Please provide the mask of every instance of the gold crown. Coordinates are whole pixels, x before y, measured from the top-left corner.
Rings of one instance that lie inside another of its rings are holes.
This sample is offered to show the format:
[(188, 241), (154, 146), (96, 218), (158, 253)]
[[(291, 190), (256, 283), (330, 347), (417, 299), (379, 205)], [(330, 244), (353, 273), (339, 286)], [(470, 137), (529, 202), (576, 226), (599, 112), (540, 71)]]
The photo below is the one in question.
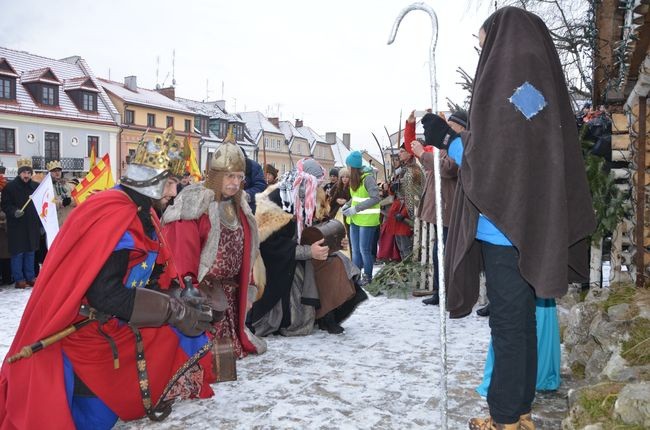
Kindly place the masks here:
[(136, 164), (152, 168), (158, 170), (166, 170), (170, 169), (170, 153), (180, 153), (180, 144), (176, 141), (176, 137), (173, 128), (169, 127), (160, 135), (156, 135), (153, 140), (145, 141), (143, 136), (139, 143), (134, 156), (131, 161), (131, 164)]
[(191, 152), (190, 147), (189, 135), (184, 141), (182, 151), (177, 141), (176, 140), (170, 149), (169, 153), (170, 155), (170, 173), (175, 176), (183, 176), (186, 170), (186, 162), (190, 157)]
[(17, 161), (17, 168), (24, 167), (24, 166), (32, 168), (32, 160), (29, 158), (19, 158)]
[(46, 165), (46, 169), (49, 171), (51, 171), (55, 169), (61, 169), (62, 171), (62, 166), (61, 162), (57, 160), (55, 160), (48, 162)]

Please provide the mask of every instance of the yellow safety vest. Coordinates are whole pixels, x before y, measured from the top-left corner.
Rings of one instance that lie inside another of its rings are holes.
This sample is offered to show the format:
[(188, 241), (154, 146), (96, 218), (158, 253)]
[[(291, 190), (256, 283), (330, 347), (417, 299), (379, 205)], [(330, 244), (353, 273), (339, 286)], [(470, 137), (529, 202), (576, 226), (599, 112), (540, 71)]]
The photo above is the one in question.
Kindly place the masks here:
[[(348, 223), (351, 223), (355, 225), (368, 227), (377, 226), (380, 224), (380, 206), (378, 202), (377, 204), (352, 216), (347, 218)], [(365, 178), (371, 173), (364, 173), (361, 178), (361, 183), (359, 187), (356, 191), (350, 188), (351, 200), (352, 200), (351, 205), (353, 207), (369, 199), (369, 195), (364, 185)]]

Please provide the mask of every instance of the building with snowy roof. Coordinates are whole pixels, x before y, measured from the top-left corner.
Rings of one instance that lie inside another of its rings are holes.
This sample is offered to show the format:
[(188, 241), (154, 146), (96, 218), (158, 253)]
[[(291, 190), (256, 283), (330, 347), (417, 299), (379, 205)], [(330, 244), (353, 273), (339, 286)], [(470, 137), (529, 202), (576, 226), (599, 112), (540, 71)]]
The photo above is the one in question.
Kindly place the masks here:
[(16, 161), (20, 158), (31, 158), (34, 170), (46, 170), (46, 163), (53, 160), (61, 161), (64, 171), (80, 174), (88, 169), (90, 152), (93, 147), (98, 156), (108, 153), (113, 161), (117, 155), (119, 114), (89, 66), (81, 57), (75, 56), (57, 60), (21, 51), (0, 47), (0, 163), (7, 167), (6, 175), (13, 178), (17, 173)]

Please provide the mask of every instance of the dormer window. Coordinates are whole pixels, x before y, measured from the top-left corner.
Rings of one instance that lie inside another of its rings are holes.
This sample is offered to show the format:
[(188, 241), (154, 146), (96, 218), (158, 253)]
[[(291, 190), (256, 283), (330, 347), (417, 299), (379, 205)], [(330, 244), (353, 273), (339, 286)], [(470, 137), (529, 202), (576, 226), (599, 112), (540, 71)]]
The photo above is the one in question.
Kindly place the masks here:
[(96, 112), (97, 110), (97, 96), (95, 93), (87, 92), (82, 92), (82, 104), (81, 109), (85, 111), (89, 111)]
[(0, 100), (16, 100), (16, 80), (17, 79), (3, 76), (0, 76)]
[(4, 101), (9, 100), (16, 100), (16, 79), (20, 76), (16, 73), (14, 68), (9, 64), (5, 58), (0, 58), (0, 100)]
[(85, 76), (71, 79), (66, 79), (63, 86), (66, 93), (80, 111), (85, 112), (97, 112), (98, 94), (99, 90), (90, 77)]
[(44, 105), (51, 106), (58, 106), (58, 87), (53, 86), (49, 85), (42, 85), (41, 90), (41, 98), (40, 102)]
[(44, 106), (59, 106), (59, 88), (61, 82), (50, 68), (44, 68), (21, 73), (21, 82), (28, 90), (36, 102)]

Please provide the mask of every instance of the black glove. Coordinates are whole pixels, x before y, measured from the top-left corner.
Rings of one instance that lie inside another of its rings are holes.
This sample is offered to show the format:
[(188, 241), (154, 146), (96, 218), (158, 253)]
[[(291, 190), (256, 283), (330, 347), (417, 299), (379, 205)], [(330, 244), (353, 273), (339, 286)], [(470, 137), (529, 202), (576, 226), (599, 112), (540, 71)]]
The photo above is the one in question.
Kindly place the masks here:
[(457, 135), (444, 119), (437, 115), (431, 113), (427, 113), (422, 117), (421, 122), (424, 128), (425, 144), (429, 146), (433, 146), (440, 149), (447, 149), (451, 142)]
[(405, 218), (404, 214), (398, 213), (394, 215), (394, 218), (399, 222), (404, 222)]
[(66, 196), (62, 198), (62, 206), (65, 207), (69, 206), (71, 204), (72, 200), (71, 198)]

